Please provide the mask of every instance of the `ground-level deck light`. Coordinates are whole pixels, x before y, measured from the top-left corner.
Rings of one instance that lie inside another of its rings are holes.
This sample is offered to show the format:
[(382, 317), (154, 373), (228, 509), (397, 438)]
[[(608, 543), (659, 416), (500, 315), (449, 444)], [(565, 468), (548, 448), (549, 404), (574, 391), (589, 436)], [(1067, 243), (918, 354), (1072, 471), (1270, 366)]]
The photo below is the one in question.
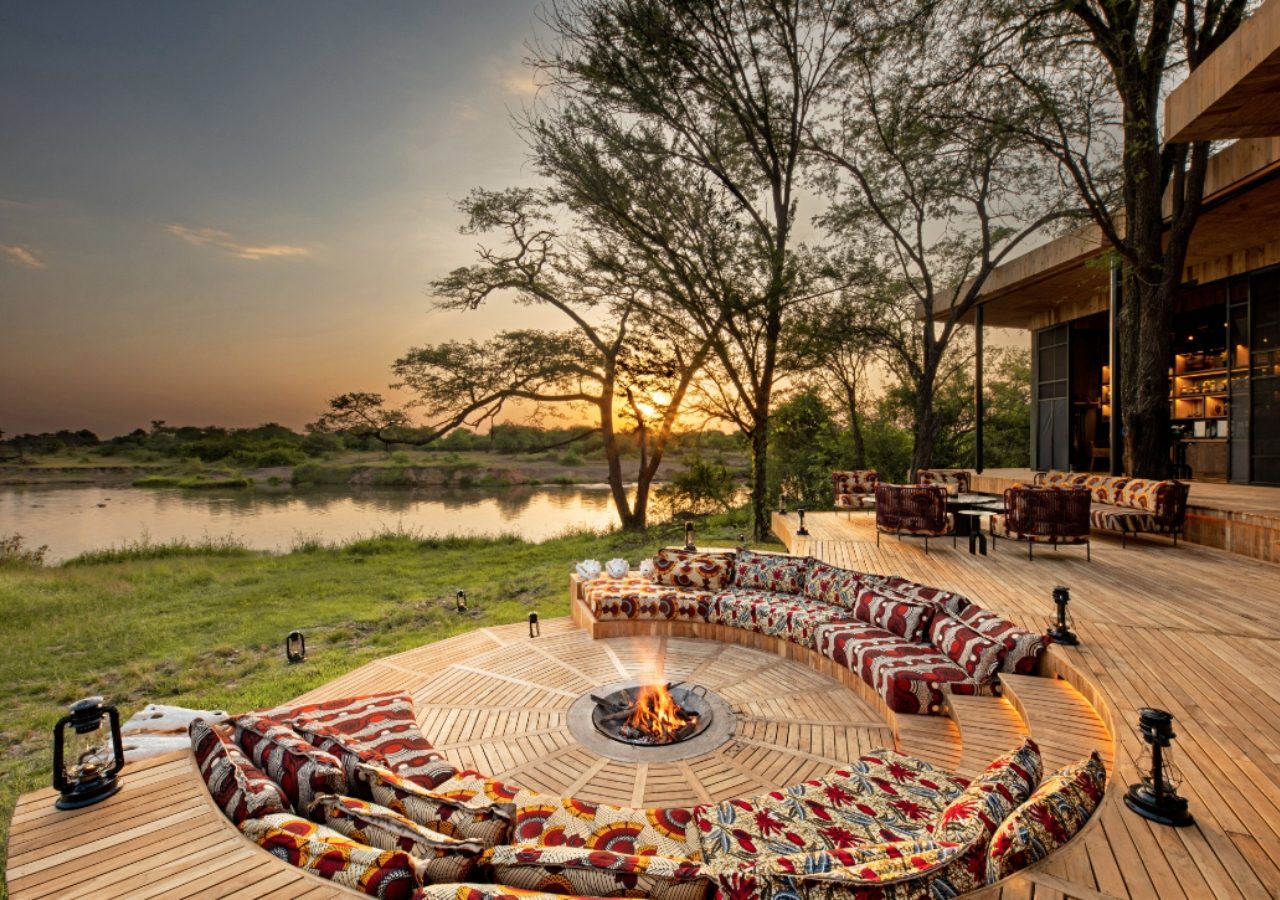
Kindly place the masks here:
[(736, 549), (739, 551), (745, 551), (749, 550), (749, 546), (746, 533), (740, 533), (738, 545)]
[(540, 628), (539, 615), (535, 610), (528, 613), (529, 633), (530, 638), (540, 636)]
[[(54, 729), (53, 787), (61, 793), (55, 807), (66, 810), (81, 808), (110, 797), (119, 790), (118, 774), (122, 768), (124, 759), (119, 714), (115, 706), (103, 703), (103, 697), (84, 698), (70, 706), (69, 714), (59, 720)], [(104, 724), (108, 724), (108, 734), (102, 734)]]
[(1070, 628), (1071, 621), (1068, 611), (1068, 607), (1070, 599), (1069, 588), (1064, 586), (1058, 586), (1053, 589), (1052, 596), (1057, 609), (1057, 621), (1047, 632), (1049, 637), (1059, 644), (1070, 646), (1075, 646), (1079, 644), (1079, 638)]
[(1151, 772), (1138, 783), (1130, 786), (1124, 798), (1127, 807), (1142, 817), (1160, 824), (1181, 827), (1193, 824), (1194, 820), (1187, 810), (1187, 801), (1176, 793), (1178, 782), (1169, 758), (1168, 749), (1176, 735), (1172, 728), (1173, 715), (1166, 711), (1150, 708), (1139, 709), (1139, 734), (1151, 747)]
[(462, 589), (457, 589), (455, 597), (456, 611), (460, 613), (467, 611), (467, 605), (466, 592)]
[(696, 547), (694, 543), (694, 528), (692, 520), (688, 520), (685, 524), (685, 545), (683, 549), (686, 551), (695, 551)]
[(798, 510), (799, 524), (796, 534), (798, 536), (810, 536), (805, 526), (805, 515), (806, 511), (804, 507), (800, 507)]
[(305, 638), (302, 632), (298, 630), (293, 630), (287, 635), (285, 643), (286, 658), (289, 663), (298, 663), (302, 661), (306, 658), (306, 649)]

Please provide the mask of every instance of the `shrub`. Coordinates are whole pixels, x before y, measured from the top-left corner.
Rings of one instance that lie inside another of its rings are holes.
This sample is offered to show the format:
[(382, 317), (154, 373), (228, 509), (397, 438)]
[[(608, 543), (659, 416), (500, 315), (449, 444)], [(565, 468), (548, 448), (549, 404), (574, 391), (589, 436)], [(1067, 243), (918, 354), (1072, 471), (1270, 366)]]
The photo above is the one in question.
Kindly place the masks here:
[(15, 532), (10, 535), (0, 537), (0, 567), (11, 566), (24, 566), (37, 567), (43, 565), (45, 556), (49, 548), (46, 544), (35, 548), (25, 547), (25, 540), (21, 534)]

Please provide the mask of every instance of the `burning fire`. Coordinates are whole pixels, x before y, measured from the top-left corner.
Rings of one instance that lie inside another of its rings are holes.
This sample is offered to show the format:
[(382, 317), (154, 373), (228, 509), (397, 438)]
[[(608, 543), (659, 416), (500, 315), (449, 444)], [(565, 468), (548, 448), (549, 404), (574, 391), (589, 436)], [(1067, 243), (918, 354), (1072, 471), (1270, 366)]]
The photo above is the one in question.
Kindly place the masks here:
[(665, 683), (653, 683), (642, 686), (636, 699), (634, 710), (627, 722), (628, 726), (648, 736), (658, 743), (670, 743), (682, 729), (697, 722), (697, 714), (690, 714), (677, 704)]

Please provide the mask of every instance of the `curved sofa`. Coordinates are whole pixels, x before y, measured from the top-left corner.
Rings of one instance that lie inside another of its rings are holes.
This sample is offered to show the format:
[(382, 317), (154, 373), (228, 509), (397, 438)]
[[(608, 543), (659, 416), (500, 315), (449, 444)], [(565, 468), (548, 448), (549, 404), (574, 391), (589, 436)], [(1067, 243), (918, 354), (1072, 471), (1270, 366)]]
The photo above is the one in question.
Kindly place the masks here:
[[(859, 897), (870, 900), (952, 897), (993, 883), (1042, 858), (1077, 835), (1102, 798), (1107, 774), (1097, 752), (1055, 773), (1043, 773), (1039, 749), (1029, 737), (970, 780), (889, 748), (873, 751), (825, 776), (755, 796), (679, 808), (627, 808), (550, 795), (451, 765), (420, 732), (409, 695), (393, 692), (246, 713), (223, 723), (193, 722), (191, 733), (197, 764), (215, 802), (246, 836), (279, 858), (354, 891), (391, 900), (497, 900), (648, 896), (668, 900)], [(1043, 657), (1045, 642), (952, 592), (782, 554), (668, 549), (655, 555), (653, 577), (575, 581), (575, 618), (588, 615), (600, 625), (646, 620), (656, 625), (696, 625), (778, 640), (847, 668), (897, 712), (939, 713), (946, 693), (993, 691), (1000, 668), (1029, 672)]]

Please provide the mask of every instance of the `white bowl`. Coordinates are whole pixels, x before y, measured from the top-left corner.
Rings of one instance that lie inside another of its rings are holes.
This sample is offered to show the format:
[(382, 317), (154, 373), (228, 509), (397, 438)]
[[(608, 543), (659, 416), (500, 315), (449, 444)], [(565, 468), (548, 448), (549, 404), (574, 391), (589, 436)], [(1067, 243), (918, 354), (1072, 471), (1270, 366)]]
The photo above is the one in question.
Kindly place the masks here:
[(616, 558), (608, 561), (605, 566), (605, 569), (612, 578), (621, 578), (627, 575), (630, 569), (628, 561), (622, 558)]
[(580, 562), (576, 566), (577, 574), (586, 580), (593, 580), (601, 574), (601, 565), (598, 560), (591, 559)]

